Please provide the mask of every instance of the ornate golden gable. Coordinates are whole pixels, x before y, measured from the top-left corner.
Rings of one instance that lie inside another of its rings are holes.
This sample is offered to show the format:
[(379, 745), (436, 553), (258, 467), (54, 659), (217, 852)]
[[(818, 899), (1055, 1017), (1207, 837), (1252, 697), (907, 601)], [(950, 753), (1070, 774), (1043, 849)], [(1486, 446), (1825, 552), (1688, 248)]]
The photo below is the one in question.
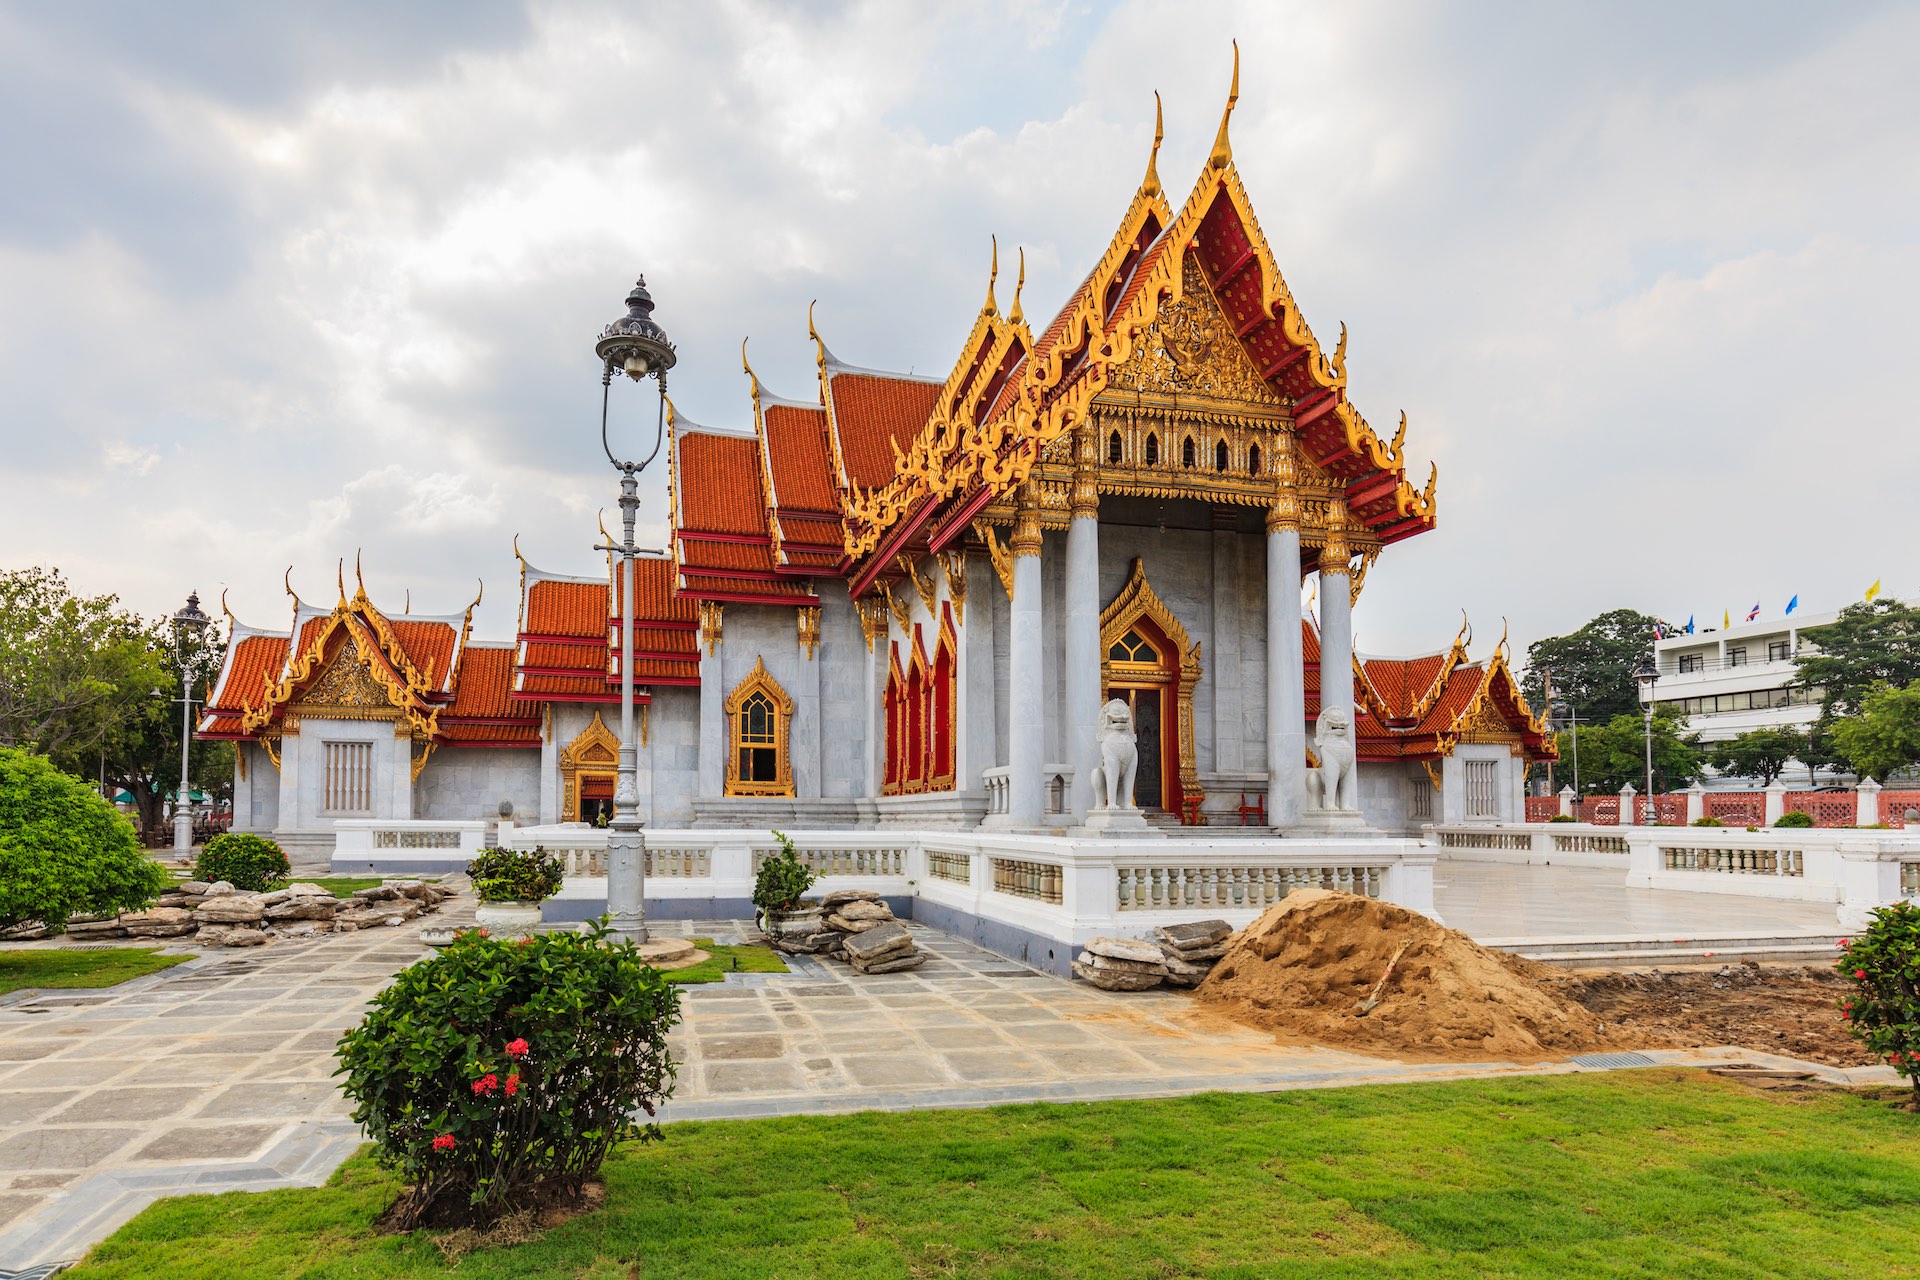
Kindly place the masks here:
[(403, 714), (352, 645), (344, 645), (332, 661), (288, 710), (306, 718), (363, 719), (394, 719)]
[(1147, 326), (1128, 358), (1108, 376), (1108, 390), (1130, 390), (1143, 395), (1203, 399), (1237, 407), (1253, 404), (1277, 410), (1282, 405), (1247, 355), (1192, 253), (1183, 255), (1181, 295), (1163, 305), (1153, 323)]

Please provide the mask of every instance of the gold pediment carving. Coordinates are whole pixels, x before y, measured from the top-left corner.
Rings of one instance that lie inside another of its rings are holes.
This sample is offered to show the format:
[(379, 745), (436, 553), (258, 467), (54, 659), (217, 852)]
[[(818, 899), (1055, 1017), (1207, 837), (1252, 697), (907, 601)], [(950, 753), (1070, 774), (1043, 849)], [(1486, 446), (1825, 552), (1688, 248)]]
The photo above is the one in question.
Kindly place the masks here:
[(1202, 398), (1222, 402), (1276, 406), (1280, 403), (1243, 349), (1194, 256), (1187, 254), (1182, 266), (1182, 296), (1161, 306), (1157, 319), (1143, 332), (1129, 357), (1109, 376), (1108, 387), (1151, 394)]
[(1520, 734), (1496, 707), (1488, 693), (1483, 692), (1469, 710), (1459, 730), (1459, 740), (1466, 743), (1509, 744), (1519, 740)]
[(345, 645), (320, 675), (302, 694), (292, 710), (299, 716), (309, 718), (337, 718), (382, 719), (400, 715), (400, 709), (394, 706), (387, 692), (375, 678), (353, 645)]

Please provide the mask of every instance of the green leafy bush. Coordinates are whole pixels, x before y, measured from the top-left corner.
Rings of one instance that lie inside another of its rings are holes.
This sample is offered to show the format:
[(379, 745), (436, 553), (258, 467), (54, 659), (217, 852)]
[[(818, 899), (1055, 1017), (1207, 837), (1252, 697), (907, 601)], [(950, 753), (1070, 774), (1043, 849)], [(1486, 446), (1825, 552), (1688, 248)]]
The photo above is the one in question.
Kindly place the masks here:
[(1569, 814), (1556, 814), (1548, 819), (1549, 822), (1564, 823), (1570, 823), (1580, 821), (1576, 816)]
[(799, 857), (790, 837), (775, 830), (772, 835), (782, 844), (779, 852), (766, 858), (757, 869), (752, 901), (761, 913), (795, 910), (799, 908), (801, 898), (815, 881), (815, 874)]
[(377, 998), (363, 1023), (342, 1037), (338, 1050), (344, 1093), (356, 1103), (353, 1117), (377, 1144), (377, 1158), (411, 1184), (390, 1215), (394, 1226), (480, 1224), (517, 1210), (575, 1199), (617, 1141), (660, 1138), (658, 1126), (642, 1121), (670, 1094), (674, 1070), (665, 1038), (679, 1015), (679, 994), (626, 943), (596, 924), (590, 933), (559, 932), (504, 942), (467, 930), (432, 958), (403, 970)]
[(54, 768), (47, 759), (14, 749), (0, 747), (0, 929), (33, 919), (58, 929), (74, 914), (107, 915), (144, 908), (167, 885), (167, 873), (141, 850), (131, 824), (90, 786)]
[(209, 883), (223, 881), (233, 884), (236, 889), (251, 892), (268, 892), (285, 882), (292, 873), (289, 860), (278, 844), (270, 839), (252, 834), (229, 832), (215, 835), (207, 843), (193, 865), (195, 878)]
[(1915, 1107), (1920, 1107), (1920, 906), (1908, 899), (1874, 910), (1867, 926), (1858, 936), (1842, 942), (1837, 968), (1854, 983), (1854, 992), (1841, 1000), (1839, 1008), (1851, 1034), (1873, 1053), (1886, 1057), (1895, 1070), (1912, 1081)]
[(558, 892), (564, 879), (564, 868), (558, 857), (539, 847), (529, 851), (495, 847), (484, 850), (468, 864), (467, 870), (481, 902), (541, 902)]
[(1706, 827), (1717, 828), (1725, 826), (1722, 820), (1710, 815), (1693, 820), (1690, 825), (1696, 827)]
[(1789, 828), (1812, 828), (1815, 824), (1814, 818), (1809, 814), (1802, 811), (1790, 811), (1785, 813), (1772, 824), (1776, 829)]

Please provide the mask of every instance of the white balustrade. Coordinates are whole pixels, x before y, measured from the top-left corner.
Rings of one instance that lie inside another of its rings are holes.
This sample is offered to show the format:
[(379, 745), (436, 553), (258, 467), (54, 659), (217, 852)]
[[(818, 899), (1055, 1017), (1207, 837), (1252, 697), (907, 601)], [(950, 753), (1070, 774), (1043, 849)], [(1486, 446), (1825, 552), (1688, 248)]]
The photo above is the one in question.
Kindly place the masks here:
[(336, 871), (380, 871), (441, 873), (461, 870), (485, 846), (488, 824), (483, 821), (447, 821), (384, 819), (342, 819), (334, 822), (335, 843), (331, 864)]

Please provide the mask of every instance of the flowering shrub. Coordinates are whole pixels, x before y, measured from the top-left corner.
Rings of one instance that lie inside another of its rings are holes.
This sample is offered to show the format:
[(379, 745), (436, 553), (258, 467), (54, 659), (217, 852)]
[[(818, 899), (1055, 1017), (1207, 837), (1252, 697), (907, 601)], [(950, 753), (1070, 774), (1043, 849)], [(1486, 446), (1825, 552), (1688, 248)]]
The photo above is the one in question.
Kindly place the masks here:
[(289, 860), (278, 844), (271, 839), (246, 833), (226, 832), (212, 837), (195, 860), (194, 878), (207, 882), (227, 881), (243, 892), (268, 892), (287, 880), (291, 872)]
[(657, 1126), (633, 1119), (638, 1111), (650, 1116), (670, 1092), (673, 1072), (665, 1036), (678, 1017), (678, 993), (627, 944), (597, 926), (588, 934), (561, 932), (508, 942), (465, 931), (438, 954), (401, 972), (377, 998), (363, 1023), (343, 1036), (337, 1053), (355, 1118), (377, 1145), (378, 1158), (410, 1184), (390, 1217), (397, 1227), (488, 1223), (512, 1211), (578, 1196), (616, 1141), (659, 1138)]
[(1885, 1056), (1896, 1071), (1913, 1081), (1915, 1106), (1920, 1106), (1920, 906), (1909, 900), (1875, 910), (1866, 929), (1857, 937), (1843, 941), (1837, 967), (1854, 985), (1854, 991), (1840, 1002), (1841, 1015), (1848, 1021), (1850, 1033), (1876, 1055)]
[(557, 893), (563, 883), (564, 869), (558, 857), (541, 848), (528, 851), (489, 847), (469, 863), (467, 869), (481, 902), (541, 902)]
[(131, 824), (89, 785), (56, 769), (46, 758), (0, 747), (0, 929), (33, 919), (58, 929), (74, 914), (107, 915), (144, 908), (169, 881), (163, 869), (141, 850)]

